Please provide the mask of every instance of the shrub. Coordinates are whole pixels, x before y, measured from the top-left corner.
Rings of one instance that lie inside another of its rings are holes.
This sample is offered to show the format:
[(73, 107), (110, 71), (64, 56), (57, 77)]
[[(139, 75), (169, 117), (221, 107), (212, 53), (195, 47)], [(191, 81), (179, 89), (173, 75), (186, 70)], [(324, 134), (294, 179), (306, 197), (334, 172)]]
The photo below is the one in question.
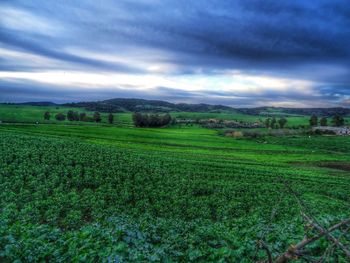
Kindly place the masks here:
[(255, 138), (260, 138), (264, 136), (264, 134), (262, 132), (258, 131), (246, 131), (248, 130), (244, 131), (243, 132), (244, 137)]
[(138, 113), (138, 112), (133, 114), (133, 121), (135, 126), (138, 127), (162, 127), (167, 125), (171, 123), (172, 121), (170, 114), (161, 115), (157, 114), (146, 114)]
[(56, 120), (60, 121), (64, 121), (66, 118), (66, 116), (62, 113), (57, 113), (55, 117), (56, 119)]

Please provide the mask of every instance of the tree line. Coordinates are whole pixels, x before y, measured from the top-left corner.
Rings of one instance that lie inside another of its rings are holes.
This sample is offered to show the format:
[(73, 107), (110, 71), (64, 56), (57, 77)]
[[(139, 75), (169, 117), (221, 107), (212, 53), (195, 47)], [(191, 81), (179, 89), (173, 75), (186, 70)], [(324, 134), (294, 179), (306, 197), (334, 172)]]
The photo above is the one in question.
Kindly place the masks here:
[[(76, 111), (69, 110), (66, 115), (65, 113), (60, 112), (54, 115), (54, 118), (59, 121), (69, 120), (70, 121), (79, 121), (90, 122), (94, 122), (98, 123), (102, 121), (102, 118), (100, 113), (99, 112), (95, 112), (92, 116), (87, 115), (85, 112), (80, 113)], [(44, 120), (50, 120), (52, 116), (50, 112), (46, 111), (44, 114)], [(111, 124), (114, 122), (114, 116), (111, 112), (108, 116), (108, 123)]]
[(168, 113), (163, 115), (155, 114), (151, 114), (135, 112), (132, 117), (134, 125), (137, 127), (162, 127), (167, 125), (171, 123), (172, 119), (172, 117)]
[(281, 128), (283, 129), (287, 123), (287, 119), (283, 117), (277, 120), (274, 116), (273, 118), (267, 118), (265, 121), (265, 126), (266, 128), (270, 128), (274, 129)]
[[(267, 118), (264, 123), (266, 128), (270, 128), (274, 129), (279, 128), (284, 128), (287, 123), (287, 119), (283, 117), (277, 120), (274, 116), (273, 118)], [(312, 115), (309, 120), (309, 123), (312, 127), (320, 125), (321, 126), (329, 126), (329, 122), (327, 118), (328, 117), (323, 117), (319, 118), (315, 115)], [(336, 115), (334, 116), (333, 116), (330, 122), (332, 126), (339, 127), (344, 126), (345, 122), (344, 118), (340, 115)]]
[[(316, 125), (324, 126), (328, 126), (328, 119), (325, 117), (321, 117), (319, 121), (319, 119), (316, 115), (312, 115), (309, 120), (310, 127), (311, 126), (318, 126)], [(336, 115), (332, 117), (331, 124), (336, 127), (339, 127), (344, 126), (345, 122), (344, 118), (340, 115)]]

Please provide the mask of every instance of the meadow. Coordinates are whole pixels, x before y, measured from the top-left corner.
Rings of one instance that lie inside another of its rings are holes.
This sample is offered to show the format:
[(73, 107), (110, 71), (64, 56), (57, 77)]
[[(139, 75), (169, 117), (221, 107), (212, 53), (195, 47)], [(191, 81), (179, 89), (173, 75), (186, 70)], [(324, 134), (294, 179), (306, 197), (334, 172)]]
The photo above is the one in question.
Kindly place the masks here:
[[(90, 116), (92, 116), (94, 112), (88, 111), (83, 108), (79, 108), (59, 106), (41, 106), (19, 105), (2, 104), (0, 107), (0, 121), (8, 123), (27, 123), (31, 124), (35, 123), (46, 124), (64, 124), (85, 125), (83, 124), (93, 125), (94, 123), (79, 122), (66, 120), (62, 121), (55, 120), (55, 115), (58, 113), (62, 113), (67, 114), (68, 110), (77, 111), (80, 113), (85, 113)], [(115, 124), (120, 126), (125, 125), (131, 125), (131, 113), (119, 113), (118, 116), (118, 120), (115, 121)], [(50, 112), (51, 116), (50, 120), (44, 120), (43, 116), (46, 111)], [(102, 123), (107, 123), (107, 113), (101, 113)]]
[[(0, 120), (12, 122), (0, 124), (0, 262), (11, 262), (18, 260), (25, 262), (49, 261), (60, 262), (76, 261), (87, 262), (255, 262), (266, 258), (266, 252), (257, 249), (256, 241), (262, 238), (270, 245), (274, 256), (301, 240), (304, 234), (304, 228), (296, 195), (302, 200), (308, 211), (326, 226), (350, 216), (350, 178), (347, 166), (350, 162), (350, 137), (300, 135), (280, 137), (266, 137), (257, 139), (237, 138), (222, 136), (219, 131), (194, 125), (174, 125), (164, 128), (133, 128), (130, 113), (115, 113), (115, 124), (107, 125), (105, 114), (102, 124), (49, 121), (45, 124), (42, 120), (43, 112), (63, 109), (7, 105), (0, 107)], [(215, 113), (171, 113), (179, 118), (212, 118), (254, 120), (260, 117), (241, 114)], [(309, 248), (311, 258), (321, 257), (327, 245), (325, 239), (321, 239)], [(290, 123), (307, 123), (308, 117), (287, 117)], [(344, 259), (339, 251), (340, 262)], [(327, 164), (341, 164), (337, 166)]]

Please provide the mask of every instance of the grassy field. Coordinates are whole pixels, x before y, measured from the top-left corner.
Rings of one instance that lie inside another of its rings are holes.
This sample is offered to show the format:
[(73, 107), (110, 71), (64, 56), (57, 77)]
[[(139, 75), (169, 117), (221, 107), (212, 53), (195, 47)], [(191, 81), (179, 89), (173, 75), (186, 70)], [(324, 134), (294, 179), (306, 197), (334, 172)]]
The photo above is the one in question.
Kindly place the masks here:
[[(237, 139), (218, 135), (218, 131), (197, 126), (176, 126), (165, 128), (133, 128), (130, 124), (130, 114), (116, 114), (120, 121), (114, 125), (96, 124), (77, 125), (16, 123), (0, 125), (0, 261), (11, 262), (18, 258), (24, 261), (99, 261), (118, 260), (122, 262), (253, 262), (266, 257), (263, 251), (256, 252), (256, 241), (269, 229), (264, 237), (271, 246), (275, 255), (303, 238), (303, 225), (300, 218), (300, 208), (288, 187), (292, 188), (305, 203), (309, 212), (327, 225), (350, 215), (350, 179), (348, 167), (350, 160), (350, 137), (295, 136), (285, 137), (267, 137), (259, 139)], [(322, 239), (309, 249), (316, 256), (321, 256), (326, 241)], [(179, 116), (206, 118), (214, 114), (190, 113), (175, 113)], [(35, 120), (25, 114), (15, 120)], [(277, 211), (275, 217), (271, 219), (272, 209)], [(215, 115), (227, 119), (228, 115)]]
[[(230, 120), (234, 120), (248, 122), (253, 122), (262, 121), (262, 122), (268, 117), (264, 116), (259, 116), (249, 115), (238, 113), (204, 113), (180, 112), (178, 113), (173, 113), (172, 115), (177, 118), (184, 119), (192, 119), (196, 120), (205, 119), (215, 119)], [(288, 121), (286, 126), (289, 127), (300, 125), (308, 125), (309, 121), (309, 117), (305, 116), (287, 116)], [(278, 118), (279, 116), (275, 117)]]
[[(37, 123), (55, 124), (59, 123), (70, 124), (79, 124), (84, 125), (84, 122), (73, 122), (66, 120), (62, 122), (55, 120), (54, 116), (60, 112), (65, 114), (70, 110), (77, 111), (80, 113), (84, 112), (88, 115), (92, 116), (93, 112), (88, 111), (83, 108), (72, 108), (60, 106), (45, 106), (10, 105), (0, 104), (0, 121), (15, 123)], [(172, 112), (171, 116), (175, 118), (184, 119), (190, 119), (194, 120), (209, 119), (234, 120), (248, 122), (264, 121), (268, 116), (262, 115), (248, 115), (240, 113), (212, 113), (190, 112)], [(114, 124), (118, 126), (123, 126), (132, 127), (132, 113), (115, 113), (115, 119)], [(288, 120), (286, 127), (291, 127), (301, 125), (307, 126), (309, 123), (309, 116), (290, 116), (287, 114), (286, 116)], [(51, 119), (48, 121), (44, 120), (43, 116), (46, 111), (51, 112)], [(107, 123), (107, 113), (101, 113), (102, 119), (102, 123)], [(350, 123), (350, 117), (345, 118), (346, 123)], [(277, 120), (280, 115), (276, 115)], [(282, 113), (279, 114), (283, 117)], [(93, 123), (89, 123), (90, 126)]]
[[(80, 113), (85, 113), (90, 116), (92, 116), (94, 112), (88, 111), (82, 108), (74, 108), (59, 106), (39, 106), (17, 105), (8, 105), (2, 104), (0, 107), (0, 121), (4, 122), (17, 123), (32, 123), (57, 124), (77, 124), (84, 125), (86, 124), (91, 125), (94, 123), (79, 122), (64, 120), (66, 121), (57, 121), (54, 116), (58, 113), (63, 113), (66, 115), (69, 110), (77, 111)], [(118, 113), (115, 119), (115, 124), (121, 126), (130, 126), (131, 122), (131, 113)], [(43, 116), (46, 111), (50, 112), (51, 116), (50, 120), (44, 120)], [(107, 123), (107, 113), (101, 113), (102, 123)]]

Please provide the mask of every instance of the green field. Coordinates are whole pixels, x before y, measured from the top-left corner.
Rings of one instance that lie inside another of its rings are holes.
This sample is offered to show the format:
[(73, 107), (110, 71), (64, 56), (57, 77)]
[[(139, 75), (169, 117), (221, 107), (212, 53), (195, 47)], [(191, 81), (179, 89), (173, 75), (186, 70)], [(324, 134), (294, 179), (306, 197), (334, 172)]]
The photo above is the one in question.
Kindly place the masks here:
[[(205, 119), (215, 119), (230, 120), (234, 120), (248, 122), (264, 121), (267, 117), (265, 116), (261, 116), (247, 115), (239, 113), (205, 113), (181, 112), (179, 113), (173, 113), (172, 115), (177, 118), (184, 119), (192, 119), (196, 120)], [(288, 116), (288, 120), (287, 127), (290, 127), (300, 125), (308, 125), (309, 119), (309, 117), (305, 116)]]
[[(327, 226), (350, 216), (350, 176), (348, 168), (350, 161), (350, 137), (320, 136), (305, 136), (267, 137), (259, 139), (237, 139), (223, 136), (216, 130), (194, 126), (176, 125), (165, 128), (132, 128), (130, 113), (117, 113), (115, 125), (69, 122), (44, 124), (40, 121), (45, 110), (53, 111), (62, 109), (22, 106), (0, 106), (0, 120), (16, 122), (0, 124), (0, 262), (11, 262), (18, 260), (25, 262), (51, 261), (58, 262), (190, 262), (255, 262), (266, 258), (265, 252), (256, 248), (256, 241), (263, 237), (270, 245), (274, 256), (301, 240), (304, 234), (304, 228), (300, 216), (300, 207), (290, 189), (302, 199), (309, 212)], [(173, 116), (188, 118), (211, 118), (255, 120), (256, 116), (236, 114), (173, 113)], [(326, 245), (325, 239), (321, 239), (309, 248), (313, 256), (321, 256)], [(288, 117), (291, 123), (307, 122), (308, 117)], [(273, 209), (277, 213), (271, 218)], [(38, 120), (41, 124), (31, 124)], [(340, 252), (339, 260), (344, 260)]]
[[(82, 125), (86, 124), (93, 125), (94, 123), (79, 122), (66, 120), (64, 121), (57, 121), (54, 116), (58, 113), (63, 113), (66, 115), (69, 110), (77, 111), (80, 113), (85, 113), (90, 116), (92, 116), (94, 112), (88, 111), (82, 108), (75, 108), (60, 106), (38, 106), (16, 105), (8, 105), (2, 104), (0, 107), (0, 121), (10, 123), (35, 123), (37, 122), (41, 124), (78, 124)], [(117, 118), (115, 118), (115, 124), (121, 126), (130, 126), (131, 122), (131, 113), (119, 113)], [(51, 116), (50, 120), (44, 120), (43, 116), (46, 111), (50, 112)], [(107, 113), (101, 113), (102, 123), (107, 123)]]
[[(62, 122), (55, 120), (54, 115), (60, 112), (66, 114), (69, 110), (78, 111), (79, 113), (84, 112), (88, 115), (92, 116), (93, 112), (88, 111), (83, 108), (73, 108), (62, 106), (38, 106), (16, 105), (10, 105), (0, 104), (0, 121), (14, 123), (34, 123), (55, 124), (59, 123), (70, 124), (78, 124), (82, 125), (87, 124), (84, 122), (74, 122), (66, 120)], [(209, 119), (234, 120), (248, 122), (264, 121), (267, 117), (266, 115), (248, 115), (236, 112), (232, 113), (213, 113), (191, 112), (172, 112), (171, 116), (175, 118), (184, 119), (190, 119), (194, 120)], [(301, 125), (307, 126), (309, 123), (309, 116), (288, 116), (288, 114), (284, 114), (288, 120), (286, 127), (291, 127)], [(123, 126), (132, 127), (132, 114), (127, 112), (125, 113), (116, 113), (114, 124), (118, 126)], [(47, 110), (51, 113), (51, 119), (47, 121), (43, 119), (44, 114)], [(101, 113), (102, 119), (102, 123), (107, 123), (107, 113)], [(350, 123), (350, 117), (345, 118), (346, 123)], [(280, 115), (276, 115), (277, 120)], [(282, 113), (279, 114), (283, 117)], [(331, 121), (330, 117), (328, 121)], [(88, 123), (90, 125), (94, 123)]]

